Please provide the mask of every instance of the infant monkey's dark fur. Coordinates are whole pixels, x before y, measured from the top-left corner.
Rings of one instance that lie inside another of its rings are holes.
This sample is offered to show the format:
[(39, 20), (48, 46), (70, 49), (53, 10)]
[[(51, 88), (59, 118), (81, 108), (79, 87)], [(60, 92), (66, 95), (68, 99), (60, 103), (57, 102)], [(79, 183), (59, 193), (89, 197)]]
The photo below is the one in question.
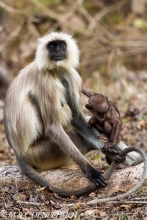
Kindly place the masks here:
[(103, 139), (109, 141), (107, 142), (106, 142), (104, 146), (104, 150), (106, 150), (114, 145), (119, 142), (120, 133), (122, 125), (121, 119), (120, 118), (120, 114), (117, 108), (113, 102), (109, 101), (107, 97), (103, 96), (103, 95), (98, 93), (94, 93), (83, 88), (82, 91), (83, 94), (89, 97), (88, 104), (85, 105), (85, 106), (93, 115), (88, 122), (88, 127), (94, 127), (101, 133), (99, 136), (100, 139)]

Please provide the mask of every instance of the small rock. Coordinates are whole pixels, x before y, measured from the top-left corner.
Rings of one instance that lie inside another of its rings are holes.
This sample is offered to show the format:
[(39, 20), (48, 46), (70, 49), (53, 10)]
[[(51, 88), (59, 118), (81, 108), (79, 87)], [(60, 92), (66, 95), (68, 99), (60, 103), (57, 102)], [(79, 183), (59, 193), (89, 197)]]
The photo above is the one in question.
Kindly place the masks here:
[(97, 209), (90, 209), (92, 210), (88, 210), (85, 212), (85, 216), (91, 216), (95, 214), (96, 210)]

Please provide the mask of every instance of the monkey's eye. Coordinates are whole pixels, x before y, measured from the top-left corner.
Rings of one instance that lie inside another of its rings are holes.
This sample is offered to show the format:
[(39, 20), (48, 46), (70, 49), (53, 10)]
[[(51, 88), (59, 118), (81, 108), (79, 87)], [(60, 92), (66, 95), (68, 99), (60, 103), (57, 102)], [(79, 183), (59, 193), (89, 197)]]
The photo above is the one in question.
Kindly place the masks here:
[(62, 49), (66, 49), (67, 46), (65, 42), (64, 41), (60, 41), (60, 44), (59, 44)]
[(51, 43), (48, 44), (47, 47), (48, 50), (53, 50), (55, 48), (55, 44), (51, 42)]

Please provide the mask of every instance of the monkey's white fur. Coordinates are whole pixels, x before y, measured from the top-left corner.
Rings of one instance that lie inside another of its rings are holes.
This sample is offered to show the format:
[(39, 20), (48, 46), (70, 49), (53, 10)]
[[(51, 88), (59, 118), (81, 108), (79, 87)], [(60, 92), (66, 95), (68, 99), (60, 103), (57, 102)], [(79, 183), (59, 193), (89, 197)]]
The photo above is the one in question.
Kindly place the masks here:
[[(50, 115), (50, 112), (54, 112), (55, 117), (60, 123), (63, 127), (69, 125), (71, 118), (71, 111), (66, 102), (65, 97), (65, 89), (60, 80), (52, 75), (50, 71), (54, 70), (56, 75), (56, 70), (53, 68), (59, 66), (65, 68), (65, 72), (67, 71), (72, 79), (72, 83), (74, 88), (76, 100), (75, 101), (77, 105), (80, 109), (80, 94), (79, 92), (81, 89), (82, 80), (78, 73), (74, 68), (79, 62), (79, 51), (75, 41), (69, 35), (62, 33), (52, 33), (40, 39), (36, 54), (36, 58), (34, 62), (30, 63), (28, 66), (21, 70), (19, 74), (13, 82), (10, 87), (7, 95), (6, 102), (7, 107), (6, 116), (14, 127), (9, 130), (9, 139), (15, 140), (18, 134), (20, 139), (16, 140), (17, 144), (21, 147), (21, 152), (27, 152), (30, 145), (37, 136), (41, 134), (42, 128), (37, 116), (35, 108), (32, 107), (32, 104), (28, 97), (29, 93), (35, 94), (37, 98), (43, 118), (45, 127), (48, 128), (51, 123), (49, 115)], [(47, 44), (54, 40), (64, 40), (67, 44), (67, 49), (68, 53), (66, 59), (62, 61), (50, 61), (50, 60), (47, 48)], [(13, 146), (13, 149), (19, 154), (18, 146)], [(45, 134), (49, 131), (45, 129)], [(64, 107), (60, 106), (63, 102)], [(15, 111), (12, 111), (13, 107), (15, 108)], [(51, 103), (52, 98), (54, 101)], [(64, 74), (64, 71), (61, 73)]]
[[(52, 69), (57, 66), (61, 66), (69, 70), (71, 67), (75, 68), (78, 66), (79, 62), (79, 51), (75, 41), (73, 40), (72, 36), (61, 32), (60, 33), (54, 32), (50, 34), (45, 36), (44, 37), (39, 39), (38, 44), (39, 42), (38, 47), (36, 53), (36, 57), (35, 59), (37, 67), (38, 65), (39, 70), (44, 69)], [(47, 49), (47, 44), (52, 41), (56, 41), (57, 40), (62, 40), (66, 42), (67, 46), (67, 56), (66, 60), (60, 61), (56, 61), (58, 62), (52, 61), (48, 62), (49, 51)]]
[[(54, 191), (60, 195), (66, 196), (77, 195), (82, 195), (95, 189), (96, 185), (91, 185), (76, 191), (72, 190), (68, 191), (54, 186), (43, 178), (34, 168), (42, 170), (66, 166), (71, 158), (77, 163), (85, 174), (97, 185), (106, 185), (105, 181), (99, 171), (95, 170), (82, 154), (99, 145), (99, 141), (96, 134), (92, 131), (88, 129), (84, 116), (81, 110), (81, 100), (80, 100), (82, 80), (75, 68), (79, 63), (79, 51), (75, 42), (69, 35), (62, 33), (52, 33), (40, 39), (36, 54), (35, 60), (22, 70), (12, 83), (9, 89), (5, 100), (4, 117), (4, 124), (7, 138), (10, 145), (15, 151), (20, 168), (24, 172), (26, 176), (30, 178), (41, 186), (45, 187), (49, 186)], [(56, 61), (54, 55), (52, 59), (47, 48), (47, 44), (55, 40), (64, 41), (67, 45), (65, 52), (66, 58), (61, 61)], [(78, 132), (73, 131), (69, 133), (67, 130), (72, 125)]]

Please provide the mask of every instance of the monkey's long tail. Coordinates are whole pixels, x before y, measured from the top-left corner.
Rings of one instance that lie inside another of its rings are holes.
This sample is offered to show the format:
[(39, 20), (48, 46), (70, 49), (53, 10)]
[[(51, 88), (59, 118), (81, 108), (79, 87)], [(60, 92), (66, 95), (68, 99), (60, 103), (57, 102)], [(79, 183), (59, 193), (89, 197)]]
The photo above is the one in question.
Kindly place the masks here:
[[(147, 169), (147, 157), (144, 151), (136, 147), (131, 147), (127, 148), (122, 151), (119, 156), (124, 156), (128, 153), (132, 151), (136, 151), (136, 152), (140, 153), (143, 158), (144, 162), (144, 166), (142, 174), (139, 181), (136, 185), (137, 186), (135, 186), (127, 192), (121, 195), (119, 195), (115, 197), (106, 198), (102, 199), (96, 199), (88, 202), (87, 204), (89, 205), (93, 205), (99, 203), (107, 202), (112, 201), (126, 197), (133, 193), (141, 187), (146, 177)], [(111, 169), (115, 170), (114, 169), (117, 165), (117, 164), (114, 160), (111, 165), (112, 166)], [(104, 176), (106, 179), (109, 178), (109, 175), (106, 170), (106, 174), (105, 172)]]
[(94, 183), (93, 183), (83, 188), (76, 190), (64, 190), (66, 189), (56, 187), (43, 178), (31, 165), (22, 158), (18, 158), (17, 156), (17, 160), (20, 167), (23, 173), (29, 178), (40, 185), (40, 186), (45, 187), (49, 187), (50, 190), (58, 194), (63, 197), (69, 197), (73, 195), (77, 197), (81, 196), (85, 194), (90, 193), (98, 188), (97, 187)]
[[(67, 190), (60, 188), (56, 187), (43, 178), (35, 169), (22, 158), (17, 158), (18, 160), (19, 165), (24, 174), (35, 182), (44, 187), (48, 187), (54, 192), (58, 194), (63, 197), (69, 197), (73, 195), (77, 197), (90, 193), (98, 188), (95, 184), (91, 183), (91, 184), (83, 188), (76, 190)], [(122, 198), (127, 196), (134, 192), (141, 187), (142, 184), (145, 178), (147, 170), (147, 159), (144, 152), (140, 149), (136, 147), (125, 148), (121, 153), (120, 156), (123, 156), (132, 151), (136, 151), (140, 153), (142, 156), (144, 160), (144, 167), (142, 175), (137, 185), (126, 193), (122, 195), (115, 197), (108, 198), (102, 199), (97, 200), (98, 203), (100, 203), (114, 200), (118, 198)], [(109, 179), (114, 170), (118, 164), (114, 161), (113, 161), (108, 170), (104, 173), (104, 177), (107, 179)], [(91, 204), (90, 202), (87, 204)]]

